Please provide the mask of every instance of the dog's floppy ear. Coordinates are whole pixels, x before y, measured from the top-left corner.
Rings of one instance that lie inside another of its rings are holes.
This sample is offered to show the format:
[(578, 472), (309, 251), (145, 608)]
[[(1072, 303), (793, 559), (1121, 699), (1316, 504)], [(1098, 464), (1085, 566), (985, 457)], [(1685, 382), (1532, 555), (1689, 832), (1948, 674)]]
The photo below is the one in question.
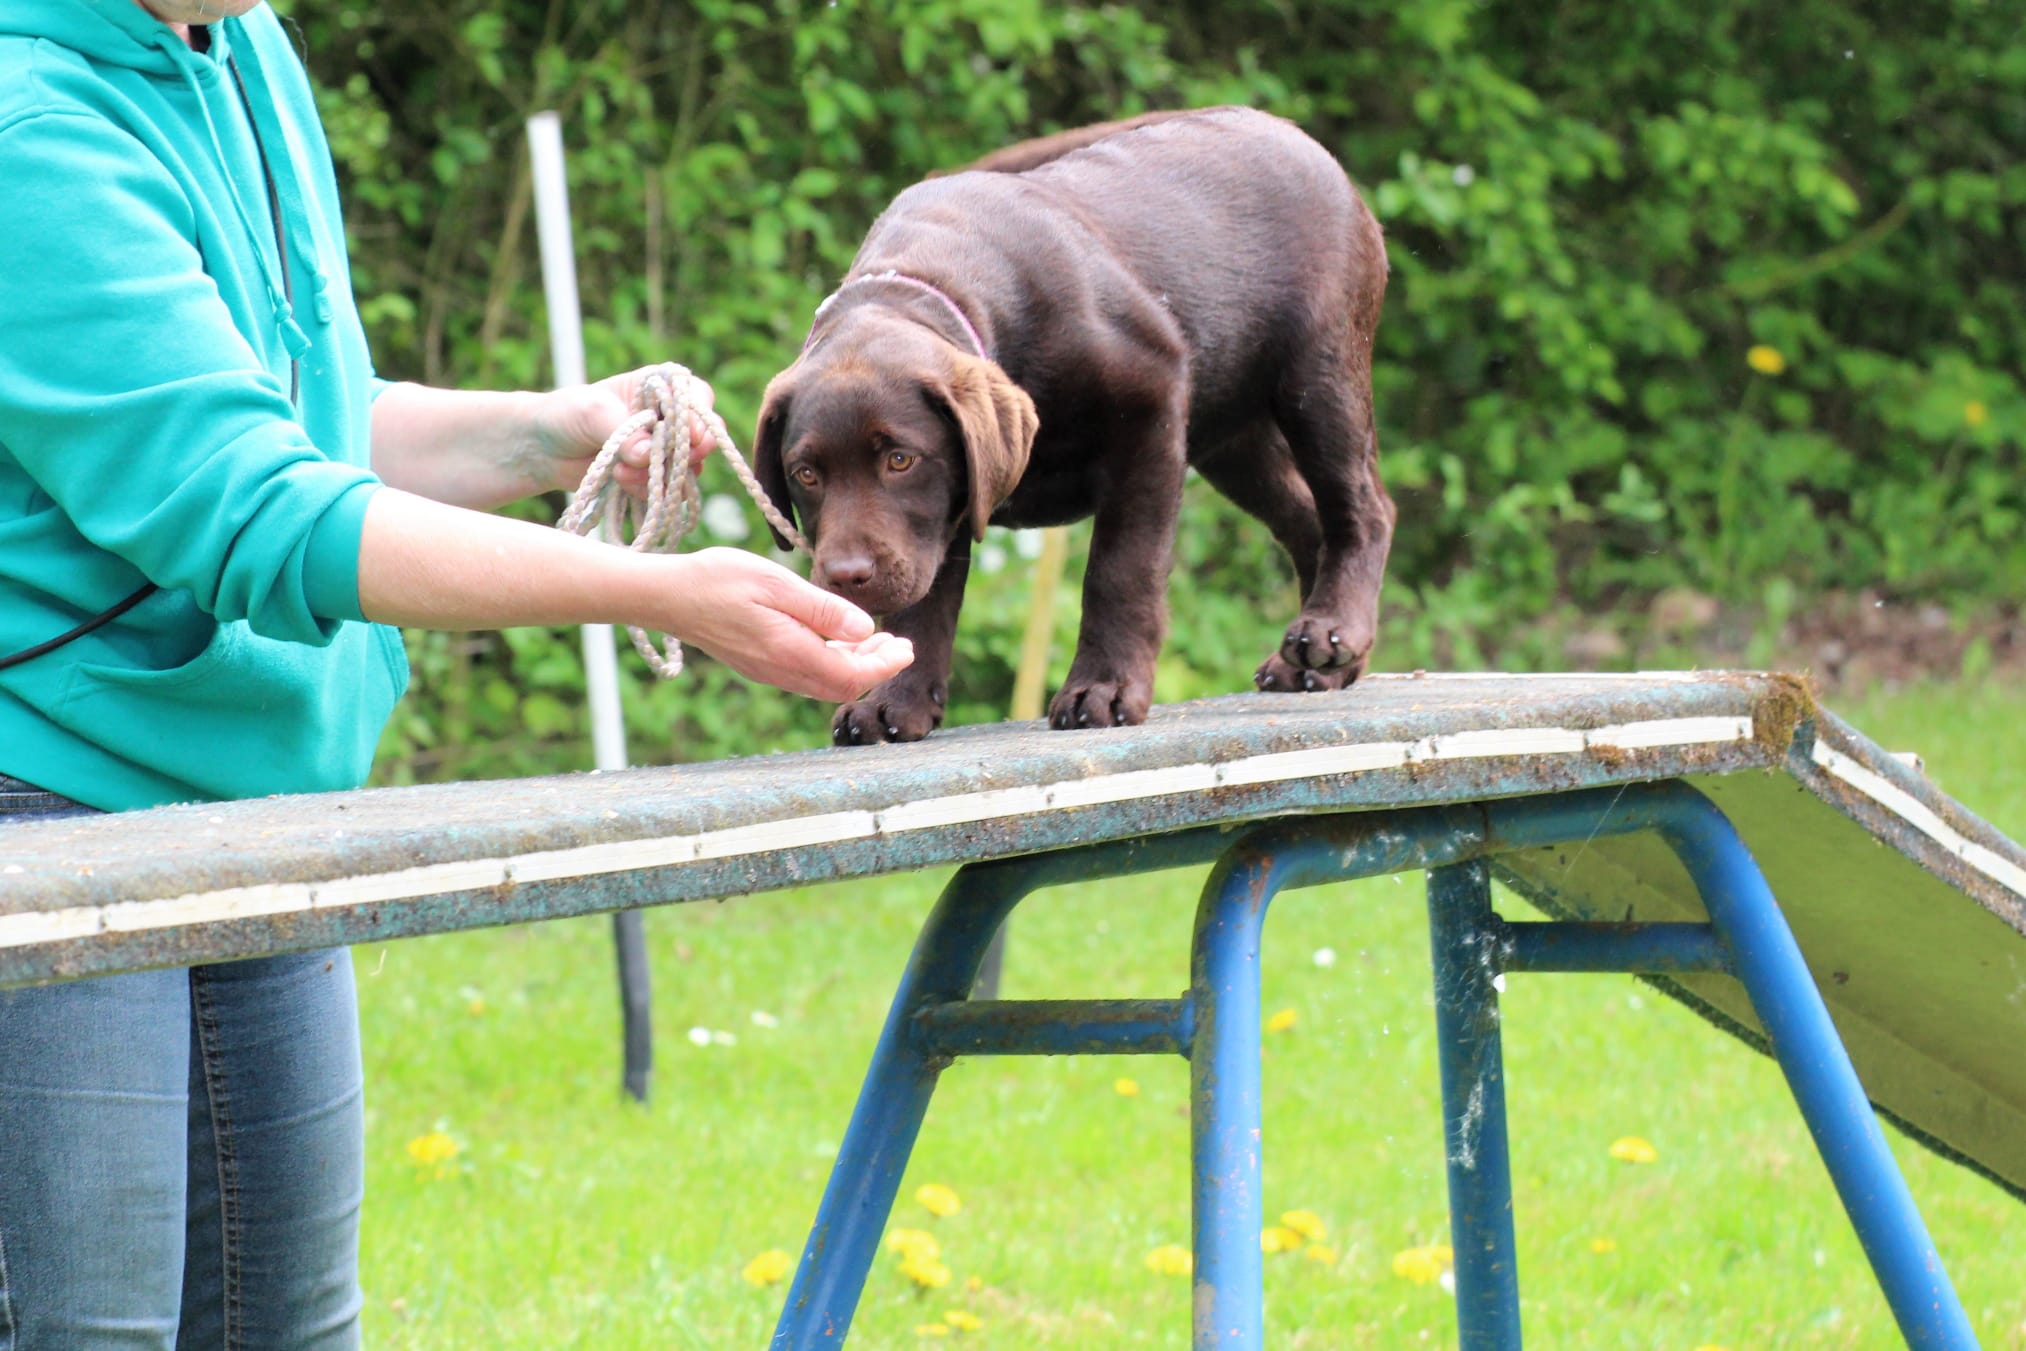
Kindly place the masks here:
[[(766, 388), (752, 446), (752, 467), (756, 478), (769, 498), (787, 519), (799, 525), (785, 472), (782, 442), (792, 390), (792, 367), (774, 378)], [(770, 524), (769, 528), (779, 548), (785, 551), (793, 548), (792, 543)]]
[(1038, 427), (1038, 417), (1031, 397), (1009, 379), (997, 362), (953, 352), (947, 380), (930, 388), (930, 397), (943, 405), (956, 422), (964, 447), (970, 482), (969, 509), (974, 539), (982, 540), (992, 512), (1011, 494), (1025, 471)]

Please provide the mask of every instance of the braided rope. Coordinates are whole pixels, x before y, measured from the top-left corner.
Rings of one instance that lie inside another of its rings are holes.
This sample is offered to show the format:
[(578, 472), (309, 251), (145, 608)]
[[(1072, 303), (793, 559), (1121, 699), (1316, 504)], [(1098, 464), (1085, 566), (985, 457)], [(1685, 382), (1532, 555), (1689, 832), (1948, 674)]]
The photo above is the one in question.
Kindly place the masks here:
[[(697, 397), (701, 383), (683, 365), (668, 363), (648, 371), (640, 381), (634, 413), (615, 429), (591, 464), (556, 527), (580, 535), (596, 534), (605, 540), (641, 552), (672, 553), (701, 517), (701, 496), (689, 452), (691, 419), (701, 422), (769, 523), (798, 549), (810, 553), (810, 545), (769, 498), (733, 442), (720, 415)], [(643, 428), (650, 428), (649, 485), (644, 502), (621, 489), (614, 476), (621, 448)], [(683, 669), (680, 641), (664, 633), (659, 647), (650, 633), (630, 625), (626, 628), (635, 648), (658, 676), (671, 679)]]

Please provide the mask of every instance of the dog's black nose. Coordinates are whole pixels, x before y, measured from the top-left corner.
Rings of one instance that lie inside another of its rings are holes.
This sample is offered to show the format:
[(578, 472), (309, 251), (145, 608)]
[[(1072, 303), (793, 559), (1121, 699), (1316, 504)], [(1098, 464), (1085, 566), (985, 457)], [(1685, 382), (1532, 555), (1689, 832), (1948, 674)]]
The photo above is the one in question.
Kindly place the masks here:
[(822, 566), (825, 583), (834, 591), (852, 590), (862, 588), (872, 581), (875, 571), (872, 558), (862, 555), (851, 555), (825, 560)]

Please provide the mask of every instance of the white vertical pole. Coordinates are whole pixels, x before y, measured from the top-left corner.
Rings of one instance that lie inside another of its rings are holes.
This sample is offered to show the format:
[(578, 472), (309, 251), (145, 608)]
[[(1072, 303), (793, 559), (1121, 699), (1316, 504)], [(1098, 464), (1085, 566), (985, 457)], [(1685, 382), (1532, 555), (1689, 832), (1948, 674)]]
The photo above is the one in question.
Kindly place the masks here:
[[(587, 381), (569, 212), (560, 119), (554, 111), (536, 112), (527, 122), (534, 199), (555, 379), (559, 388)], [(601, 770), (624, 769), (627, 761), (613, 629), (608, 624), (586, 624), (581, 632), (596, 767)]]
[[(555, 377), (559, 388), (587, 381), (569, 212), (560, 119), (554, 111), (535, 113), (527, 123), (539, 241)], [(623, 1020), (623, 1087), (635, 1101), (647, 1101), (652, 1065), (651, 983), (642, 916), (637, 910), (612, 915)], [(595, 767), (602, 772), (625, 769), (627, 761), (613, 626), (586, 624), (581, 631), (587, 693), (591, 711)]]

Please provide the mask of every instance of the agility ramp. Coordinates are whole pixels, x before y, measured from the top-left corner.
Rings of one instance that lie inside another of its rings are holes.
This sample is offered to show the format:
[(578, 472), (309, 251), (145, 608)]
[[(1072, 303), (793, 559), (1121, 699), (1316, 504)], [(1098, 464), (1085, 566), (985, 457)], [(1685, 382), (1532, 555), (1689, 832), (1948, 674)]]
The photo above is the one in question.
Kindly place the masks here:
[[(1061, 734), (1030, 724), (958, 729), (914, 745), (816, 751), (671, 768), (172, 808), (108, 819), (11, 828), (0, 836), (0, 985), (742, 894), (799, 883), (964, 863), (941, 912), (956, 932), (1039, 885), (1218, 859), (1226, 909), (1271, 889), (1375, 871), (1430, 869), (1438, 977), (1444, 1026), (1458, 1294), (1466, 1347), (1518, 1345), (1509, 1194), (1483, 1162), (1495, 1144), (1470, 1091), (1499, 1081), (1495, 1002), (1486, 983), (1498, 970), (1638, 970), (1728, 1030), (1780, 1055), (1910, 1343), (1974, 1345), (1882, 1141), (1863, 1099), (1919, 1139), (2026, 1197), (2026, 950), (2026, 853), (1816, 705), (1803, 683), (1776, 675), (1663, 673), (1616, 677), (1373, 676), (1342, 695), (1235, 696), (1160, 708), (1144, 727)], [(851, 1266), (880, 1227), (939, 1067), (953, 1055), (1139, 1051), (1187, 1054), (1213, 1087), (1197, 1094), (1197, 1345), (1258, 1346), (1256, 1146), (1242, 1143), (1257, 1110), (1256, 995), (1247, 1014), (1242, 972), (1265, 900), (1231, 946), (1206, 889), (1195, 983), (1181, 1001), (972, 1001), (965, 968), (998, 919), (957, 939), (926, 931), (880, 1048), (775, 1346), (841, 1344), (858, 1291)], [(1829, 1016), (1849, 1053), (1843, 1106), (1810, 1104), (1792, 1060), (1841, 1060), (1829, 1028), (1767, 1036), (1748, 972), (1790, 930), (1799, 946), (1783, 988)], [(1489, 911), (1487, 867), (1563, 922), (1510, 926)], [(1757, 885), (1771, 929), (1708, 913), (1713, 884), (1720, 900)], [(1712, 884), (1707, 828), (1739, 837)]]

